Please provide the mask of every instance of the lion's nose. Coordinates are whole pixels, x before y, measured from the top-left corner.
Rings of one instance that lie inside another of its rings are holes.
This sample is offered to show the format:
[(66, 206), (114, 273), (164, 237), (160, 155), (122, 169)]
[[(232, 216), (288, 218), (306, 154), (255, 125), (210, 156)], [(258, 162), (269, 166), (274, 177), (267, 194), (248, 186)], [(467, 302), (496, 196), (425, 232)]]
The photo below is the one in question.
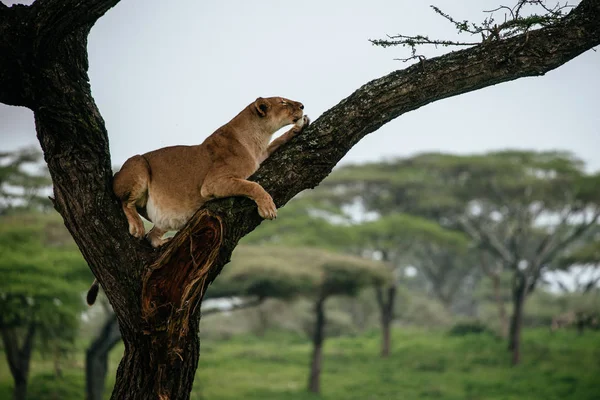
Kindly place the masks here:
[(299, 107), (302, 111), (304, 109), (304, 105), (301, 103), (299, 103)]

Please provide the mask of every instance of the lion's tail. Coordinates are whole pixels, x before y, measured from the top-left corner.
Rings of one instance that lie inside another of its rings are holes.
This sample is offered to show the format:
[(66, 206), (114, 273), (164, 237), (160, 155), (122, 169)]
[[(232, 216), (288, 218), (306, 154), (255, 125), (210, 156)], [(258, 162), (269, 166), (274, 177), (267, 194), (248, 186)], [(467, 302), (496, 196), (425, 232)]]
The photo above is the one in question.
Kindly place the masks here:
[(94, 279), (94, 280), (91, 286), (88, 291), (86, 299), (89, 306), (91, 306), (95, 303), (97, 296), (99, 292), (99, 287), (100, 289), (99, 283), (97, 279)]

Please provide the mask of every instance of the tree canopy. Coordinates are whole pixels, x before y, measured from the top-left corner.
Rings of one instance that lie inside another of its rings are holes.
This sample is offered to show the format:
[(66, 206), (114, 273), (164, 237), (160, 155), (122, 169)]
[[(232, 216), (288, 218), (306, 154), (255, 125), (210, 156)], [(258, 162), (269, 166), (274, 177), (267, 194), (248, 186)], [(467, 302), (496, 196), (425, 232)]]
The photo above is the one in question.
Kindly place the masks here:
[(369, 285), (385, 284), (391, 277), (389, 271), (384, 267), (383, 263), (308, 247), (290, 247), (270, 245), (239, 245), (232, 256), (231, 265), (223, 271), (222, 276), (208, 289), (212, 297), (239, 295), (262, 297), (291, 298), (299, 296), (332, 295), (355, 295), (358, 290)]
[(43, 195), (42, 191), (50, 186), (51, 182), (47, 168), (41, 165), (42, 154), (39, 150), (32, 148), (27, 148), (12, 152), (0, 152), (0, 215), (6, 214), (11, 211), (23, 209), (48, 209), (51, 204), (47, 197)]

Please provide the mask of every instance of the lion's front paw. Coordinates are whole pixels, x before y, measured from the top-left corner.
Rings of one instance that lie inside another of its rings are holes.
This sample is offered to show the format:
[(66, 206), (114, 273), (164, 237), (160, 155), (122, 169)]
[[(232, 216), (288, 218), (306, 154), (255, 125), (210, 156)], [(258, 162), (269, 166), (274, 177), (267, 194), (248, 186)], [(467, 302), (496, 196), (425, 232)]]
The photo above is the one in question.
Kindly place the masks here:
[(269, 196), (257, 203), (259, 215), (264, 219), (268, 219), (271, 220), (277, 218), (277, 209), (271, 197)]
[(305, 115), (295, 123), (295, 133), (298, 134), (302, 132), (310, 123), (310, 120), (308, 116), (306, 115)]

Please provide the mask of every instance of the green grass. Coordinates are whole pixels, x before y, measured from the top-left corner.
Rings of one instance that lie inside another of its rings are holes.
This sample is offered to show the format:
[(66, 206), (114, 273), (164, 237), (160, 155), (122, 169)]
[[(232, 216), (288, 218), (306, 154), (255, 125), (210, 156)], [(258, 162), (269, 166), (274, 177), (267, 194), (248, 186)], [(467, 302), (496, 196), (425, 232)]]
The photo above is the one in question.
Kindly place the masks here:
[[(227, 341), (213, 342), (204, 341), (201, 346), (201, 359), (191, 399), (201, 400), (276, 400), (342, 399), (346, 400), (407, 399), (487, 400), (536, 399), (550, 400), (567, 399), (594, 400), (600, 399), (600, 333), (589, 332), (581, 337), (569, 330), (551, 335), (547, 330), (527, 330), (524, 336), (522, 365), (511, 369), (505, 343), (486, 334), (451, 337), (444, 333), (413, 329), (403, 330), (397, 329), (393, 336), (393, 355), (385, 360), (378, 356), (380, 338), (377, 332), (358, 337), (330, 339), (326, 341), (321, 382), (323, 394), (316, 396), (306, 392), (310, 345), (305, 339), (289, 334), (272, 332), (261, 338), (245, 335)], [(81, 360), (76, 359), (66, 368), (63, 381), (53, 382), (48, 378), (51, 364), (37, 359), (33, 366), (32, 384), (37, 388), (31, 391), (33, 400), (58, 398), (66, 400), (83, 398), (83, 370)], [(0, 399), (9, 399), (11, 382), (6, 363), (0, 364)], [(111, 359), (111, 385), (122, 347), (113, 352)], [(59, 391), (59, 396), (51, 394)]]

